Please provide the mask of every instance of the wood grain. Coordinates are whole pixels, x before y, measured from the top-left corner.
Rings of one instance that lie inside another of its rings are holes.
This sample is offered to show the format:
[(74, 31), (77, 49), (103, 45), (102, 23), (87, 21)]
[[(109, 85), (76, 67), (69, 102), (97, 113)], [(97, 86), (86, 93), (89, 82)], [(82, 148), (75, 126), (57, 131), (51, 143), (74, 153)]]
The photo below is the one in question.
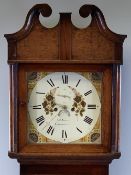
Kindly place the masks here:
[(50, 29), (48, 29), (44, 27), (37, 21), (34, 27), (28, 36), (22, 40), (21, 40), (17, 42), (17, 59), (20, 60), (26, 59), (27, 60), (34, 60), (38, 59), (39, 60), (45, 58), (48, 60), (51, 59), (51, 60), (59, 58), (58, 57), (58, 49), (59, 37), (58, 39), (59, 33), (59, 28), (57, 27)]
[(99, 31), (96, 27), (95, 24), (91, 24), (88, 28), (80, 30), (74, 27), (72, 27), (72, 59), (75, 60), (100, 60), (104, 62), (106, 60), (111, 60), (115, 59), (115, 55), (114, 42), (110, 40), (109, 40), (102, 35), (101, 35)]

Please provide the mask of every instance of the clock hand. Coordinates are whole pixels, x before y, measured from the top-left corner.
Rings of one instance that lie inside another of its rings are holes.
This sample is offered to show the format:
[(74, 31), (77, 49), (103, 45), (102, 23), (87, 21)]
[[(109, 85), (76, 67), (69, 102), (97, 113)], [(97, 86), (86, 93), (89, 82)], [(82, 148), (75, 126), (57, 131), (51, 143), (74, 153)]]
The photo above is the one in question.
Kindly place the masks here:
[(55, 118), (59, 116), (59, 113), (57, 113), (49, 122), (49, 123), (55, 119)]
[(58, 96), (71, 99), (72, 98), (66, 95), (59, 95), (58, 93), (57, 97)]
[(55, 102), (55, 104), (64, 109), (65, 107), (66, 109), (66, 105), (63, 105)]
[(52, 122), (57, 116), (58, 118), (58, 115), (60, 111), (47, 123), (46, 124), (43, 128), (44, 129), (49, 125), (50, 125), (51, 120)]
[(70, 116), (70, 112), (66, 109), (68, 108), (65, 108), (59, 112), (58, 115), (59, 116), (63, 115), (62, 114), (62, 113), (66, 113), (69, 117)]

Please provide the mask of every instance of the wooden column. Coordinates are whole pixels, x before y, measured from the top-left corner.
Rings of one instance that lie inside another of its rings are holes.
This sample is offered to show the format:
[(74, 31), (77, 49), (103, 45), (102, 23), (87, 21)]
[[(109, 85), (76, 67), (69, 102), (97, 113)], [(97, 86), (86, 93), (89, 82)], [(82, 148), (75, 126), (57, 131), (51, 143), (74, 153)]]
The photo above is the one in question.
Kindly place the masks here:
[(62, 60), (71, 60), (71, 48), (72, 50), (71, 42), (71, 38), (72, 40), (71, 35), (71, 13), (67, 13), (65, 14), (61, 14), (60, 17), (60, 26), (59, 31), (60, 29), (59, 42), (59, 59)]

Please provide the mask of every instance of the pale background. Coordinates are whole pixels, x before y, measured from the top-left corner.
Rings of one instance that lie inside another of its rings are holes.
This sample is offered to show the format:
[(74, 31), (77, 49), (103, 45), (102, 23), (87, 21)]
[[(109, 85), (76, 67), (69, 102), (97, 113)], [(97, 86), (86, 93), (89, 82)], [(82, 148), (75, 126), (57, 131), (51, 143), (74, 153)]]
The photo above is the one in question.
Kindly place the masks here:
[[(121, 138), (120, 143), (120, 149), (122, 153), (122, 157), (118, 160), (114, 160), (110, 167), (110, 175), (131, 175), (131, 101), (130, 103), (131, 95), (130, 91), (131, 87), (131, 34), (131, 0), (85, 0), (39, 0), (0, 0), (0, 175), (19, 175), (19, 166), (16, 160), (10, 159), (8, 158), (9, 142), (9, 110), (9, 75), (7, 61), (7, 43), (3, 35), (8, 33), (12, 33), (17, 31), (21, 28), (24, 23), (27, 13), (32, 6), (37, 3), (48, 3), (53, 9), (54, 18), (50, 17), (50, 24), (58, 20), (54, 17), (58, 17), (57, 12), (63, 12), (72, 11), (73, 13), (77, 13), (80, 6), (86, 3), (95, 4), (101, 9), (104, 14), (107, 23), (110, 29), (117, 33), (123, 34), (127, 34), (128, 38), (125, 40), (124, 47), (124, 64), (122, 67), (122, 73), (121, 106), (121, 121), (120, 134)], [(75, 19), (75, 24), (80, 25), (79, 21), (77, 21), (78, 17), (78, 13), (77, 16), (72, 17)], [(81, 21), (82, 25), (84, 26), (85, 22)]]

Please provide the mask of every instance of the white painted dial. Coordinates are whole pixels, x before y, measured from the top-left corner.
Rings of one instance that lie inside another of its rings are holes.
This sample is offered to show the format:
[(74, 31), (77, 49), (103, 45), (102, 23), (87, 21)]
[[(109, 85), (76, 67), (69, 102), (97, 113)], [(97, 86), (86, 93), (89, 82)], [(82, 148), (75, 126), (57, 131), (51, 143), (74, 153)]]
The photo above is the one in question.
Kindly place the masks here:
[(91, 132), (97, 121), (100, 113), (101, 105), (99, 97), (97, 92), (95, 88), (91, 82), (81, 75), (77, 73), (69, 72), (56, 72), (47, 75), (42, 79), (38, 81), (31, 94), (29, 99), (28, 108), (29, 115), (32, 122), (38, 131), (46, 137), (55, 141), (63, 143), (68, 143), (79, 140)]

